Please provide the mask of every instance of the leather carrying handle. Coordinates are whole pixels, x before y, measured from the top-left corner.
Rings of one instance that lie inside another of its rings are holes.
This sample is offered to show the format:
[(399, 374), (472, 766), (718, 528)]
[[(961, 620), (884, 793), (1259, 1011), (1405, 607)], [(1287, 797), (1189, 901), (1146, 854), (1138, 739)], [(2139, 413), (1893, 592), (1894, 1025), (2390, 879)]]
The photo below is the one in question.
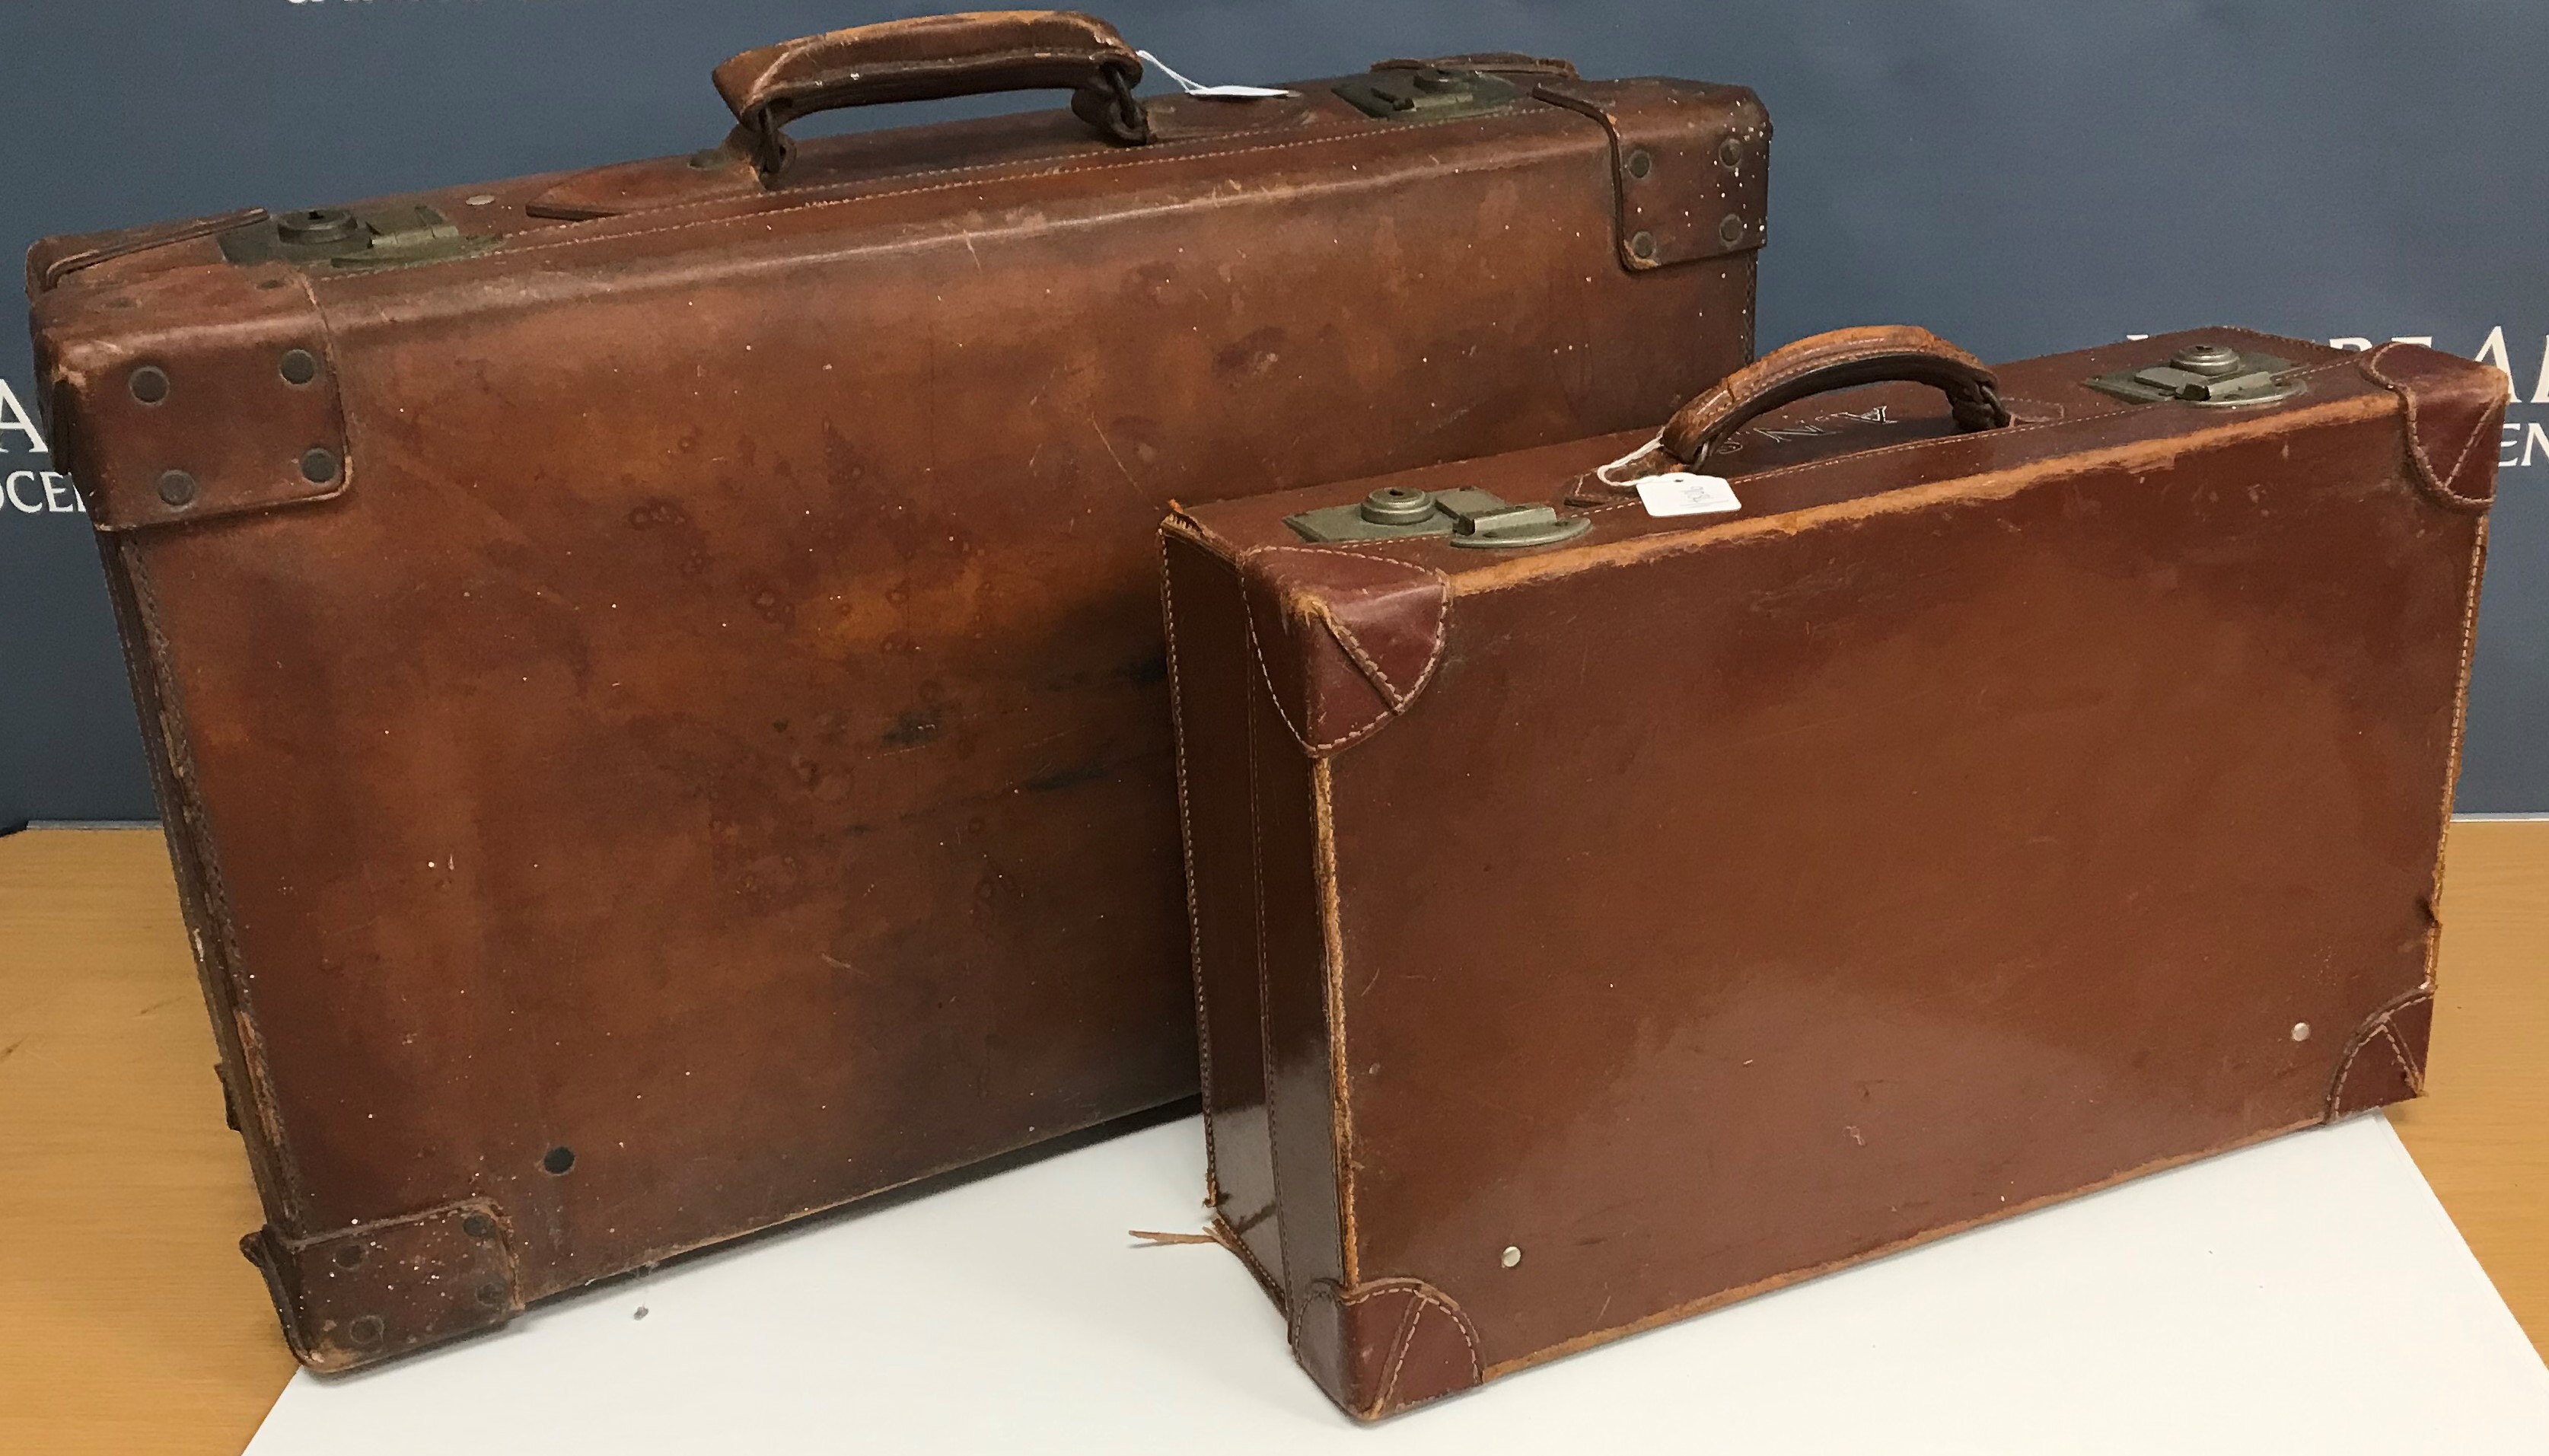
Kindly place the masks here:
[(1144, 67), (1115, 28), (1093, 17), (1071, 11), (985, 11), (885, 22), (773, 45), (736, 55), (715, 68), (711, 79), (737, 121), (737, 137), (749, 146), (766, 184), (774, 184), (795, 153), (784, 127), (812, 113), (849, 107), (1021, 90), (1057, 88), (1074, 90), (1073, 111), (1111, 141), (1134, 146), (1150, 140), (1147, 113), (1132, 93)]
[(1911, 326), (1842, 329), (1797, 340), (1751, 363), (1680, 409), (1658, 435), (1660, 448), (1687, 466), (1701, 463), (1709, 451), (1758, 416), (1809, 396), (1872, 383), (1901, 381), (1933, 385), (1947, 395), (1957, 426), (1967, 431), (2006, 427), (2012, 417), (1997, 395), (1997, 378), (1975, 357), (1928, 332)]

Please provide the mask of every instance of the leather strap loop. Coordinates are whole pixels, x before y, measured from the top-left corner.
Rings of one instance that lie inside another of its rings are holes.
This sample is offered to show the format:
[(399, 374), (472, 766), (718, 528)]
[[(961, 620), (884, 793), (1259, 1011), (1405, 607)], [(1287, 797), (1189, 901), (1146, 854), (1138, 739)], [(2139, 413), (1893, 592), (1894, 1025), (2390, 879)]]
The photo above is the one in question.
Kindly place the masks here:
[(856, 27), (746, 51), (717, 66), (711, 79), (736, 119), (736, 141), (752, 152), (766, 185), (774, 185), (795, 152), (784, 127), (802, 116), (841, 108), (1017, 90), (1057, 88), (1074, 90), (1073, 111), (1110, 141), (1137, 146), (1151, 138), (1147, 114), (1132, 90), (1143, 74), (1142, 62), (1113, 27), (1088, 15), (1066, 11), (995, 11), (927, 17)]
[(1760, 358), (1682, 407), (1657, 437), (1661, 449), (1687, 466), (1703, 462), (1708, 452), (1757, 416), (1812, 395), (1872, 383), (1899, 381), (1933, 385), (1947, 395), (1958, 427), (1967, 431), (2006, 427), (2012, 418), (1996, 394), (1996, 378), (1978, 359), (1925, 330), (1905, 325), (1838, 330), (1801, 340)]

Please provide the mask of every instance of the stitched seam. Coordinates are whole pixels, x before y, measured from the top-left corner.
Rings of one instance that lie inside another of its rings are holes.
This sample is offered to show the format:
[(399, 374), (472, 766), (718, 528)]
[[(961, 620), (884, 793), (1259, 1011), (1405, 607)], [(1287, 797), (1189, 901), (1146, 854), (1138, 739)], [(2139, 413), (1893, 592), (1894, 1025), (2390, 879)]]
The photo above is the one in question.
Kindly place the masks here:
[[(2453, 490), (2448, 480), (2437, 476), (2421, 438), (2420, 412), (2412, 392), (2380, 369), (2381, 357), (2401, 345), (2394, 342), (2382, 345), (2361, 359), (2360, 370), (2400, 399), (2405, 414), (2407, 454), (2421, 482), (2448, 503), (2462, 508), (2484, 511), (2493, 503), (2489, 498), (2463, 496)], [(2455, 479), (2494, 411), (2483, 411), (2479, 426), (2454, 463), (2451, 479)]]
[(2342, 1102), (2354, 1066), (2362, 1051), (2377, 1038), (2387, 1037), (2394, 1055), (2401, 1059), (2403, 1071), (2407, 1073), (2411, 1090), (2421, 1094), (2421, 1070), (2408, 1071), (2403, 1047), (2391, 1029), (2392, 1020), (2399, 1012), (2421, 1001), (2431, 1001), (2433, 993), (2428, 983), (2397, 997), (2368, 1017), (2349, 1041), (2339, 1059), (2326, 1098), (2322, 1120), (2331, 1122), (2357, 1109), (2347, 1109)]
[(1403, 1290), (1421, 1304), (1438, 1309), (1451, 1317), (1469, 1354), (1471, 1380), (1473, 1384), (1483, 1381), (1483, 1370), (1474, 1333), (1466, 1316), (1444, 1296), (1423, 1281), (1410, 1278), (1393, 1278), (1374, 1282), (1334, 1296), (1342, 1305), (1349, 1308), (1387, 1293)]
[(1322, 997), (1327, 1022), (1330, 1082), (1332, 1162), (1336, 1174), (1342, 1270), (1350, 1286), (1359, 1274), (1359, 1243), (1355, 1202), (1355, 1140), (1349, 1092), (1350, 1060), (1344, 1015), (1342, 912), (1336, 876), (1337, 864), (1331, 767), (1324, 759), (1311, 764), (1311, 788), (1322, 949)]
[(1173, 725), (1173, 753), (1179, 805), (1181, 858), (1189, 932), (1190, 970), (1194, 993), (1201, 1102), (1207, 1154), (1206, 1183), (1207, 1206), (1217, 1211), (1222, 1203), (1218, 1182), (1218, 1151), (1215, 1130), (1214, 1081), (1205, 988), (1206, 981), (1194, 868), (1193, 834), (1184, 744), (1186, 725), (1180, 680), (1175, 614), (1170, 568), (1170, 537), (1160, 536), (1160, 582)]
[[(1252, 858), (1252, 902), (1257, 978), (1261, 1092), (1265, 1101), (1270, 1184), (1275, 1209), (1277, 1249), (1280, 1253), (1284, 1233), (1282, 1182), (1272, 1043), (1272, 1019), (1266, 950), (1266, 898), (1258, 775), (1259, 758), (1253, 707), (1246, 715), (1247, 765)], [(1287, 1337), (1298, 1356), (1297, 1332), (1288, 1288), (1281, 1303), (1287, 1318)], [(1292, 1262), (1287, 1255), (1284, 1259), (1288, 1273)]]
[(1217, 1242), (1236, 1256), (1267, 1295), (1282, 1310), (1285, 1306), (1283, 1295), (1278, 1285), (1246, 1245), (1244, 1236), (1216, 1213), (1212, 1220)]
[(1402, 1368), (1412, 1343), (1418, 1315), (1425, 1307), (1421, 1301), (1410, 1298), (1394, 1333), (1382, 1379), (1370, 1409), (1375, 1413), (1389, 1409), (1393, 1402)]
[[(1351, 744), (1369, 734), (1414, 701), (1428, 685), (1444, 654), (1451, 586), (1447, 573), (1402, 562), (1433, 577), (1440, 594), (1431, 651), (1424, 669), (1403, 696), (1397, 695), (1378, 667), (1333, 618), (1323, 602), (1318, 604), (1321, 621), (1368, 675), (1373, 676), (1387, 706), (1386, 711), (1337, 738), (1314, 744), (1309, 741), (1307, 726), (1295, 726), (1286, 712), (1256, 631), (1253, 612), (1249, 617), (1250, 644), (1274, 698), (1277, 716), (1309, 754), (1318, 756)], [(1338, 555), (1351, 559), (1363, 559), (1351, 552), (1314, 546), (1261, 546), (1241, 553), (1243, 561), (1275, 551)]]
[(2441, 794), (2433, 877), (2427, 897), (2428, 917), (2424, 978), (2428, 988), (2435, 983), (2441, 936), (2440, 910), (2450, 823), (2463, 750), (2469, 684), (2473, 665), (2476, 622), (2479, 607), (2490, 523), (2485, 515), (2477, 520), (2465, 596), (2462, 644), (2447, 764)]
[[(585, 247), (730, 223), (741, 224), (835, 207), (962, 189), (986, 178), (973, 174), (993, 170), (1000, 163), (910, 173), (910, 177), (960, 175), (964, 180), (844, 197), (816, 197), (789, 206), (668, 223), (659, 227), (629, 230), (601, 236), (530, 243), (501, 248), (496, 255), (513, 256)], [(1368, 139), (1375, 134), (1356, 129), (1294, 142), (1149, 156), (1115, 157), (1009, 174), (996, 180), (1034, 181), (1075, 174), (1264, 153)], [(648, 210), (648, 217), (733, 205), (733, 199), (718, 199)], [(1393, 132), (1472, 124), (1477, 117), (1453, 117), (1435, 121), (1397, 124)]]
[(2412, 1092), (2421, 1093), (2421, 1075), (2419, 1070), (2407, 1055), (2392, 1024), (2386, 1020), (2377, 1036), (2388, 1048), (2404, 1080)]

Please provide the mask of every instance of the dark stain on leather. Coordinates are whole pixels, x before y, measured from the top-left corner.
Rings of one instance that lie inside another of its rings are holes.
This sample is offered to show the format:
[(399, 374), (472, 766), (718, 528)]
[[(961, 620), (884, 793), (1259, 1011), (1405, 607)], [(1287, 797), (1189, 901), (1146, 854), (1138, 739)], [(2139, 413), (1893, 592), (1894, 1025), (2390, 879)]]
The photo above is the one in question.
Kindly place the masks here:
[(883, 741), (891, 747), (899, 748), (917, 747), (934, 739), (942, 732), (944, 727), (935, 708), (906, 710), (898, 715), (894, 724), (883, 736)]

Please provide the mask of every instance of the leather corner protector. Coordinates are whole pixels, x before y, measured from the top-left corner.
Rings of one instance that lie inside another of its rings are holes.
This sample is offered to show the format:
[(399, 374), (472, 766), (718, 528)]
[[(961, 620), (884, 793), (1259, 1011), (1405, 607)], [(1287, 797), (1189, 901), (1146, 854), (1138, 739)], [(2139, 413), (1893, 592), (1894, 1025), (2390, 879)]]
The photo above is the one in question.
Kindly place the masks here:
[(1312, 1372), (1339, 1406), (1358, 1420), (1377, 1420), (1480, 1385), (1485, 1377), (1474, 1326), (1454, 1300), (1423, 1280), (1392, 1277), (1341, 1290), (1323, 1281), (1309, 1293), (1311, 1308), (1337, 1323), (1336, 1369)]
[(2328, 1088), (2323, 1120), (2331, 1122), (2348, 1116), (2423, 1095), (2433, 1000), (2431, 988), (2420, 988), (2398, 999), (2366, 1019), (2342, 1050)]
[(1451, 583), (1441, 572), (1379, 556), (1322, 547), (1268, 546), (1247, 552), (1239, 561), (1246, 586), (1251, 647), (1279, 715), (1310, 756), (1323, 758), (1361, 740), (1409, 708), (1431, 681), (1444, 653)]
[(2358, 364), (2366, 378), (2400, 396), (2405, 417), (2406, 445), (2411, 478), (2437, 505), (2473, 515), (2486, 512), (2493, 504), (2498, 460), (2499, 428), (2507, 400), (2505, 376), (2495, 368), (2413, 343), (2394, 340), (2363, 355)]
[(1546, 80), (1534, 87), (1535, 97), (1599, 121), (1609, 133), (1617, 203), (1616, 246), (1624, 268), (1640, 271), (1754, 250), (1766, 242), (1767, 168), (1771, 131), (1768, 114), (1754, 93), (1743, 87), (1651, 77), (1617, 81)]
[(281, 263), (185, 269), (47, 302), (38, 319), (40, 364), (60, 451), (99, 531), (119, 532), (181, 524), (334, 498), (348, 489), (354, 468), (334, 352), (316, 297), (298, 269)]
[(508, 1223), (493, 1201), (471, 1198), (401, 1217), (378, 1220), (308, 1238), (287, 1237), (270, 1225), (242, 1238), (241, 1251), (262, 1270), (292, 1352), (302, 1364), (322, 1374), (348, 1371), (508, 1321), (523, 1309)]

